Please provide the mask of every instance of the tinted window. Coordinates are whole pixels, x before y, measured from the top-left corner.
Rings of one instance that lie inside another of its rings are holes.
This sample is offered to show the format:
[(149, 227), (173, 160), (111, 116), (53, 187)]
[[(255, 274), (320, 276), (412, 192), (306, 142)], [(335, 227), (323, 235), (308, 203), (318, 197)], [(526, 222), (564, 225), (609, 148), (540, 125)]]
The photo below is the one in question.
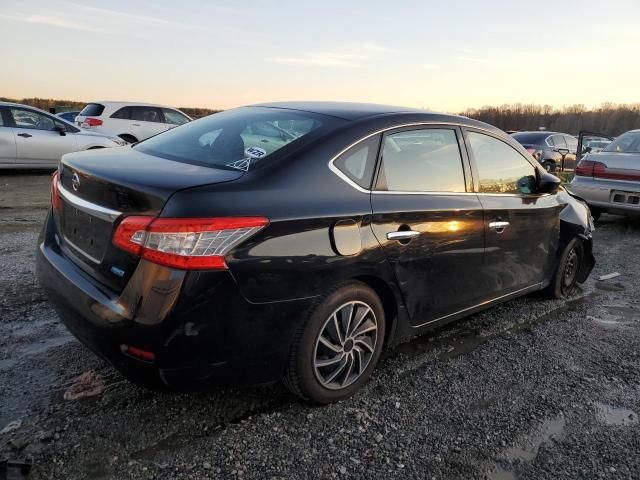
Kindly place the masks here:
[(130, 107), (130, 117), (132, 120), (150, 122), (163, 123), (163, 119), (161, 115), (160, 109), (154, 107), (134, 106)]
[(118, 110), (114, 113), (112, 114), (110, 118), (125, 119), (131, 119), (131, 116), (130, 107), (123, 107)]
[(522, 144), (543, 144), (547, 134), (543, 133), (535, 132), (520, 132), (512, 134), (512, 137), (517, 141)]
[(631, 153), (640, 153), (640, 131), (631, 131), (633, 132), (628, 132), (622, 135), (617, 138), (611, 143), (606, 146), (603, 151), (608, 152)]
[(103, 112), (105, 107), (103, 105), (95, 103), (89, 103), (84, 107), (80, 113), (80, 115), (87, 116), (100, 116)]
[(181, 125), (190, 121), (186, 116), (174, 110), (164, 108), (162, 109), (165, 119), (165, 123), (176, 125)]
[(43, 130), (53, 130), (55, 127), (55, 121), (50, 117), (35, 111), (13, 108), (10, 111), (16, 127)]
[(4, 113), (0, 107), (0, 126), (4, 126)]
[(534, 193), (536, 177), (534, 167), (512, 147), (506, 143), (488, 135), (474, 132), (468, 132), (468, 137), (478, 171), (479, 177), (479, 191), (483, 193)]
[(384, 137), (382, 160), (378, 185), (390, 191), (454, 192), (462, 192), (466, 190), (461, 156), (455, 131), (450, 129), (422, 129), (394, 133)]
[[(265, 162), (274, 152), (295, 144), (299, 145), (308, 139), (313, 138), (313, 132), (320, 134), (323, 127), (337, 124), (339, 121), (323, 116), (305, 112), (256, 107), (244, 107), (230, 110), (203, 118), (144, 141), (134, 147), (146, 153), (177, 161), (229, 169), (248, 170), (257, 164)], [(295, 127), (288, 129), (289, 124)]]
[(348, 150), (335, 160), (334, 165), (348, 177), (361, 187), (368, 189), (370, 188), (378, 150), (379, 146), (380, 136), (376, 135), (356, 145)]

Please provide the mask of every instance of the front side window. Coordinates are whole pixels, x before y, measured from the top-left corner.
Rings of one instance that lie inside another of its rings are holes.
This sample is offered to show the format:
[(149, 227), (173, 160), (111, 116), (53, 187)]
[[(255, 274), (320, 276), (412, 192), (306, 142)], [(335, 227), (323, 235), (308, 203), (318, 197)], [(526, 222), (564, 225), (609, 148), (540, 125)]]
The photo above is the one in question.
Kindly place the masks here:
[(461, 154), (455, 130), (435, 128), (396, 132), (385, 136), (383, 141), (382, 162), (378, 178), (378, 188), (390, 191), (437, 192), (466, 192), (465, 181)]
[(567, 146), (563, 135), (555, 135), (551, 137), (553, 145), (559, 148), (566, 148)]
[(479, 179), (479, 193), (497, 193), (528, 194), (535, 193), (536, 177), (535, 169), (524, 157), (508, 144), (489, 135), (468, 131), (467, 133), (470, 145), (478, 171)]
[(335, 160), (334, 165), (350, 179), (361, 187), (367, 189), (371, 188), (371, 183), (380, 141), (380, 135), (375, 135), (352, 147)]
[(269, 160), (274, 153), (295, 144), (302, 143), (341, 121), (325, 116), (306, 112), (260, 107), (243, 107), (215, 114), (187, 124), (180, 128), (171, 129), (163, 134), (147, 139), (134, 147), (142, 152), (176, 161), (220, 168), (246, 171)]
[(55, 126), (55, 123), (53, 119), (45, 115), (35, 111), (16, 108), (11, 108), (10, 112), (16, 127), (21, 128), (44, 130), (54, 130)]
[(174, 110), (163, 108), (162, 110), (165, 119), (165, 123), (176, 125), (182, 125), (191, 121), (186, 116)]
[(578, 141), (575, 137), (569, 136), (565, 136), (565, 140), (567, 144), (567, 146), (571, 151), (575, 151), (577, 149), (578, 145)]
[(130, 111), (130, 116), (131, 120), (160, 123), (163, 123), (160, 110), (154, 107), (133, 106), (129, 107)]

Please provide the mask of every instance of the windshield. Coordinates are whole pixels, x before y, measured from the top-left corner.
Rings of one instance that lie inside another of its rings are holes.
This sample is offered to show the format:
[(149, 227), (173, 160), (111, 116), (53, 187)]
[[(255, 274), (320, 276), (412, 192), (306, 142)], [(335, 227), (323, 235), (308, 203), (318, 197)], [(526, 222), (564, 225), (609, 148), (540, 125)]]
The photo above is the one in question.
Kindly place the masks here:
[(333, 119), (312, 113), (261, 107), (243, 107), (215, 114), (173, 129), (167, 132), (148, 139), (133, 147), (142, 152), (176, 161), (220, 168), (247, 171), (266, 161), (276, 152), (292, 144), (299, 144), (303, 138), (309, 140), (315, 136), (310, 134), (324, 129), (328, 122), (333, 123)]
[(640, 153), (640, 131), (635, 131), (631, 132), (628, 132), (620, 136), (611, 143), (606, 146), (603, 150), (605, 152), (630, 153)]

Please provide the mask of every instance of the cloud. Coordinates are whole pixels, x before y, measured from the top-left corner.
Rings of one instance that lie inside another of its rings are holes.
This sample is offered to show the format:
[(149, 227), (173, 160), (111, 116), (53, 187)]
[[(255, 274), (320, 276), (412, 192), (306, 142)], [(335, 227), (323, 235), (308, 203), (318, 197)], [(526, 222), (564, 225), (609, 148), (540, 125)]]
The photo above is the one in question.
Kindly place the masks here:
[(441, 68), (440, 66), (435, 64), (430, 63), (426, 63), (422, 65), (422, 68), (426, 70), (437, 70)]
[(14, 15), (0, 14), (0, 19), (10, 21), (45, 25), (68, 29), (92, 32), (102, 32), (107, 31), (101, 28), (92, 26), (85, 23), (76, 22), (63, 18), (40, 15), (32, 15), (20, 14)]
[(105, 8), (82, 5), (69, 2), (67, 4), (77, 9), (81, 9), (95, 14), (123, 19), (137, 22), (138, 23), (143, 23), (160, 25), (176, 27), (180, 28), (199, 29), (200, 27), (175, 21), (157, 18), (144, 15), (139, 15)]
[(265, 58), (265, 61), (272, 63), (309, 65), (342, 68), (356, 68), (362, 66), (357, 61), (367, 58), (361, 55), (332, 52), (310, 52), (300, 56), (290, 57), (271, 57)]

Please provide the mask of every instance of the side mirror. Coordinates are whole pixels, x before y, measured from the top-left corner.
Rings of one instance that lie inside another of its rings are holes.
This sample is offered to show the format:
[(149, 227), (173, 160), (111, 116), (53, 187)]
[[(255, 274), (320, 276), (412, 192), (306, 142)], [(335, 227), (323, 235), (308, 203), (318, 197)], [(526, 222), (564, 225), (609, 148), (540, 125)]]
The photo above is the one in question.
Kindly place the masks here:
[(561, 184), (561, 180), (557, 177), (547, 172), (543, 172), (545, 173), (541, 173), (538, 179), (538, 193), (542, 193), (555, 194), (558, 190)]
[(54, 128), (55, 131), (60, 132), (58, 133), (62, 136), (66, 135), (66, 133), (67, 131), (65, 126), (60, 124), (56, 124)]

